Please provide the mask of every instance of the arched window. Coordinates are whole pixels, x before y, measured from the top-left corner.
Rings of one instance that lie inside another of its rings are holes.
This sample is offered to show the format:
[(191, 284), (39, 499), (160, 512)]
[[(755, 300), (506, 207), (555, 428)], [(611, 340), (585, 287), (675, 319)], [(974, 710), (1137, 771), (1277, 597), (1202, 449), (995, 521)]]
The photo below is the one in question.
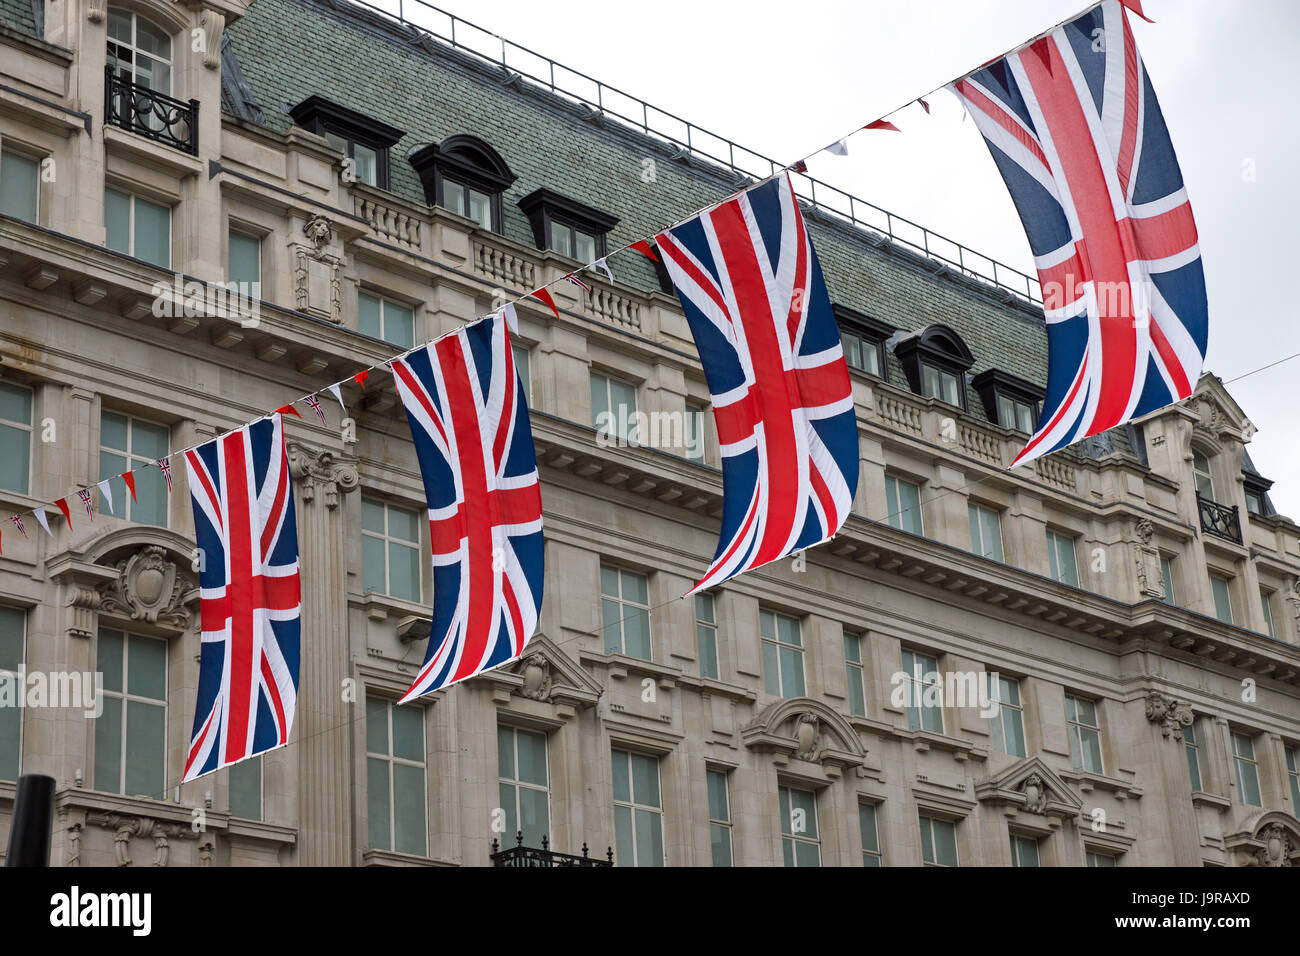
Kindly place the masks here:
[(944, 325), (936, 324), (930, 326), (918, 335), (900, 341), (894, 351), (902, 364), (912, 390), (926, 397), (939, 400), (963, 409), (967, 408), (965, 373), (974, 363), (973, 357), (961, 337)]
[(133, 12), (118, 8), (110, 8), (108, 14), (108, 65), (118, 79), (168, 95), (172, 93), (172, 40), (166, 32)]

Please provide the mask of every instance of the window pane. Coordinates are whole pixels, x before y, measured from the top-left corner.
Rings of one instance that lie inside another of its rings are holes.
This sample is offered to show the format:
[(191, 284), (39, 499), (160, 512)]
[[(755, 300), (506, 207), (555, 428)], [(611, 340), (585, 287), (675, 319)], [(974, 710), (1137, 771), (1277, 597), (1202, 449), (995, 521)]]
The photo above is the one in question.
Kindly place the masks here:
[(859, 812), (862, 847), (864, 851), (873, 852), (879, 852), (878, 835), (876, 821), (876, 809), (874, 805), (868, 804), (859, 804)]
[(461, 184), (444, 178), (442, 182), (443, 192), (443, 201), (444, 207), (451, 211), (462, 215), (466, 215), (465, 188)]
[(514, 742), (514, 730), (506, 727), (498, 727), (498, 775), (505, 779), (515, 779)]
[(377, 754), (389, 755), (388, 736), (388, 703), (382, 699), (374, 697), (367, 697), (366, 704), (366, 730), (367, 752)]
[(375, 338), (381, 338), (380, 300), (374, 296), (363, 292), (358, 294), (358, 328), (360, 332)]
[(527, 349), (519, 345), (512, 345), (512, 351), (516, 372), (520, 380), (525, 400), (531, 403), (531, 381), (530, 354)]
[(782, 695), (787, 698), (805, 696), (802, 652), (786, 647), (780, 647)]
[(95, 721), (95, 747), (94, 786), (96, 790), (121, 793), (122, 712), (123, 702), (121, 698), (105, 696), (102, 700), (102, 713)]
[(778, 655), (778, 648), (771, 642), (763, 640), (762, 645), (763, 669), (766, 693), (773, 695), (781, 695), (779, 660)]
[(228, 257), (229, 255), (228, 280), (250, 286), (260, 282), (260, 240), (231, 230), (229, 236)]
[(154, 704), (131, 700), (127, 704), (127, 735), (125, 781), (125, 794), (140, 795), (161, 799), (165, 797), (164, 765), (165, 743), (165, 708)]
[(469, 203), (468, 216), (472, 219), (482, 228), (486, 230), (492, 230), (491, 198), (480, 192), (471, 190), (469, 194)]
[(700, 677), (712, 679), (717, 679), (719, 675), (716, 642), (716, 629), (704, 624), (697, 624), (697, 647), (700, 665)]
[(377, 185), (377, 179), (378, 155), (375, 149), (359, 143), (354, 143), (353, 158), (355, 165), (355, 170), (358, 181), (370, 185)]
[(625, 806), (614, 807), (616, 837), (615, 841), (616, 861), (617, 865), (630, 867), (636, 865), (634, 851), (632, 817), (632, 812), (630, 808)]
[(367, 760), (367, 794), (370, 848), (386, 850), (391, 849), (389, 782), (388, 774), (389, 762), (373, 757)]
[(503, 849), (513, 845), (516, 839), (519, 828), (516, 810), (517, 788), (511, 784), (499, 783), (499, 804), (505, 815), (504, 830), (501, 839), (505, 845)]
[(624, 571), (620, 573), (623, 598), (641, 605), (648, 605), (648, 582), (644, 575)]
[(382, 503), (369, 499), (363, 498), (361, 505), (361, 515), (362, 529), (380, 534), (385, 533), (385, 507)]
[(622, 605), (625, 617), (623, 621), (624, 651), (627, 655), (646, 660), (652, 660), (649, 618), (647, 610)]
[(418, 601), (420, 596), (420, 576), (419, 553), (416, 549), (399, 543), (389, 542), (389, 592), (392, 596), (408, 600)]
[(525, 845), (537, 847), (541, 845), (541, 841), (544, 836), (549, 837), (548, 791), (525, 788), (520, 788), (518, 792), (520, 808), (520, 822), (517, 827), (523, 830)]
[(5, 150), (0, 156), (0, 213), (31, 223), (38, 222), (39, 164), (36, 160)]
[(407, 704), (409, 705), (393, 705), (392, 713), (393, 756), (405, 759), (423, 762), (425, 757), (424, 748), (424, 712), (422, 706)]
[(590, 263), (596, 259), (596, 245), (594, 237), (575, 230), (575, 246), (574, 257), (584, 263)]
[(426, 805), (424, 783), (424, 768), (395, 763), (392, 767), (393, 773), (394, 831), (394, 849), (399, 852), (424, 856), (427, 848)]
[(127, 657), (128, 672), (127, 677), (127, 691), (130, 695), (161, 700), (166, 700), (166, 646), (161, 640), (131, 635), (128, 640)]
[(593, 426), (606, 432), (613, 433), (613, 423), (608, 417), (609, 408), (608, 381), (604, 376), (593, 373), (590, 376), (590, 386), (592, 409), (592, 420)]
[(389, 536), (406, 542), (419, 543), (420, 516), (417, 512), (390, 506), (387, 510), (388, 531)]
[(949, 821), (932, 821), (934, 849), (936, 854), (935, 861), (940, 864), (947, 866), (957, 866), (957, 853), (955, 837), (955, 826)]
[(133, 419), (131, 433), (131, 451), (133, 456), (145, 458), (152, 462), (167, 455), (169, 450), (170, 432), (168, 426)]
[(632, 754), (630, 760), (633, 786), (633, 802), (643, 805), (656, 807), (660, 806), (659, 787), (659, 759), (638, 754)]
[(711, 820), (730, 821), (730, 816), (727, 789), (727, 778), (725, 774), (719, 771), (708, 771), (706, 777), (708, 796), (709, 817)]
[(231, 767), (229, 780), (230, 794), (230, 812), (232, 816), (244, 819), (261, 820), (262, 816), (261, 785), (261, 756), (243, 760)]
[(1211, 576), (1212, 591), (1215, 608), (1215, 616), (1221, 621), (1231, 624), (1233, 619), (1229, 587), (1227, 580), (1216, 576)]
[(133, 471), (137, 492), (137, 500), (128, 505), (132, 519), (140, 523), (166, 527), (167, 523), (167, 507), (170, 499), (166, 487), (166, 480), (160, 468), (152, 464), (148, 467), (142, 467), (137, 459), (133, 464)]
[(711, 853), (711, 859), (713, 867), (732, 867), (731, 834), (730, 828), (713, 823), (710, 827)]
[(0, 710), (0, 780), (16, 781), (20, 772), (20, 743), (22, 710), (15, 706), (2, 706)]
[(637, 809), (635, 813), (637, 853), (637, 866), (663, 867), (664, 859), (662, 837), (662, 816), (656, 812)]
[(0, 420), (30, 426), (31, 422), (32, 394), (29, 389), (0, 382)]
[(543, 786), (548, 784), (547, 768), (546, 735), (524, 731), (517, 731), (518, 749), (518, 780)]
[(363, 557), (363, 592), (387, 593), (385, 577), (385, 545), (382, 539), (364, 535), (362, 539)]
[(130, 196), (115, 189), (105, 189), (105, 211), (106, 245), (109, 250), (125, 254), (130, 254)]
[(14, 608), (0, 607), (0, 670), (17, 670), (23, 659), (25, 612)]
[(620, 801), (631, 801), (629, 756), (627, 752), (619, 750), (612, 750), (612, 772), (614, 799)]
[(391, 302), (384, 302), (384, 337), (386, 341), (407, 348), (413, 346), (413, 310), (403, 305)]
[(135, 197), (134, 248), (133, 253), (137, 258), (165, 268), (170, 265), (171, 252), (170, 247), (170, 208)]
[(551, 233), (551, 248), (558, 253), (568, 256), (572, 253), (572, 249), (571, 230), (566, 226), (559, 224), (552, 224)]
[(30, 459), (31, 431), (0, 423), (0, 488), (25, 495), (29, 493)]
[(122, 666), (124, 642), (124, 636), (118, 631), (101, 630), (97, 637), (96, 667), (103, 674), (103, 686), (105, 690), (119, 692), (123, 691), (123, 671)]
[(622, 626), (622, 605), (614, 600), (606, 598), (601, 601), (605, 653), (614, 654), (623, 653)]

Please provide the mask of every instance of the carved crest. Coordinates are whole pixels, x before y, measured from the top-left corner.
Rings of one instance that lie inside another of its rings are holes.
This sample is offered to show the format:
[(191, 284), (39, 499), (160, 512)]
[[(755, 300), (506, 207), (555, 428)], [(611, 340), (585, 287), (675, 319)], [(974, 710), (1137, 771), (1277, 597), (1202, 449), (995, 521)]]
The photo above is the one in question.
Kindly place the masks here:
[(1192, 724), (1194, 718), (1191, 707), (1152, 690), (1147, 696), (1145, 706), (1146, 717), (1149, 721), (1160, 724), (1163, 736), (1167, 738), (1176, 733), (1181, 736), (1182, 729)]
[(184, 630), (190, 626), (191, 614), (182, 601), (185, 592), (195, 586), (192, 578), (177, 568), (165, 549), (157, 545), (147, 545), (129, 557), (116, 562), (117, 579), (100, 587), (98, 608), (103, 612), (122, 615), (137, 620)]

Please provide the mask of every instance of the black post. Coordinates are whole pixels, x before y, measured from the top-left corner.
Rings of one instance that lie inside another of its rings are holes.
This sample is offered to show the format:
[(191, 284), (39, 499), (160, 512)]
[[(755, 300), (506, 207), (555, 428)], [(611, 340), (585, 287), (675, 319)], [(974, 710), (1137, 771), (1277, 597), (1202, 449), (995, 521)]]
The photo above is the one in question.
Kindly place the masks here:
[(54, 778), (40, 774), (23, 774), (19, 778), (13, 812), (6, 861), (6, 867), (49, 867), (53, 817)]

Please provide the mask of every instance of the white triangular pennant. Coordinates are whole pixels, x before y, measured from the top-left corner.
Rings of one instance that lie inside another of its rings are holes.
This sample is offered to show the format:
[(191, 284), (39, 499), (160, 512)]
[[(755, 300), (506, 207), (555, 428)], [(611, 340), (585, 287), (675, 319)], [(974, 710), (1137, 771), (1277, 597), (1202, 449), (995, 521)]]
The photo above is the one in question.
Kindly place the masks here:
[(346, 413), (346, 407), (341, 396), (341, 391), (339, 386), (337, 383), (328, 386), (328, 390), (332, 393), (338, 402), (345, 415)]
[(614, 277), (605, 257), (602, 257), (591, 264), (590, 268), (595, 271), (601, 272), (608, 278), (611, 283), (615, 281)]
[(46, 516), (44, 507), (38, 507), (33, 510), (33, 514), (47, 535), (52, 535)]
[(98, 488), (106, 503), (110, 514), (115, 514), (109, 480), (103, 480), (98, 483)]
[(835, 155), (844, 156), (848, 155), (848, 147), (846, 138), (826, 147), (825, 151)]

